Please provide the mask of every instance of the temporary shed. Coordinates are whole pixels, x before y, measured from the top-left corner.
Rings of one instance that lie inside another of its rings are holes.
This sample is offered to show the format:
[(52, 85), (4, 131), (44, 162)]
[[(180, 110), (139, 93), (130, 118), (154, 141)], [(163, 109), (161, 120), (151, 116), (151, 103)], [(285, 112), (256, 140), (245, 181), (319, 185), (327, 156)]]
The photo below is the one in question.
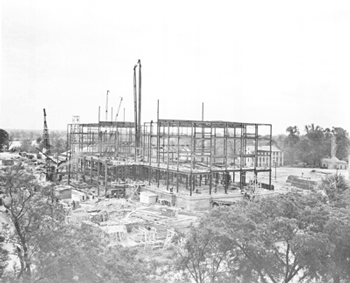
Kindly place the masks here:
[(140, 192), (140, 202), (146, 204), (155, 204), (157, 200), (157, 194), (151, 193), (153, 192), (144, 191), (142, 192)]

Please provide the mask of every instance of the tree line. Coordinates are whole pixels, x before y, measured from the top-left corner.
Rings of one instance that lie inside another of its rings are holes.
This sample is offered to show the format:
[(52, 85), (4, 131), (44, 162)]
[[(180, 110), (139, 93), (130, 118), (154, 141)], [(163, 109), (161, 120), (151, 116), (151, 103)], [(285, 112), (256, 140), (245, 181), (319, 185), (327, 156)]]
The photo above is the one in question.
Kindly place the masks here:
[(325, 128), (312, 124), (310, 125), (306, 125), (304, 130), (305, 134), (301, 135), (298, 126), (290, 126), (286, 129), (287, 135), (280, 135), (274, 138), (277, 144), (284, 152), (285, 164), (293, 165), (300, 162), (315, 167), (319, 166), (322, 158), (331, 157), (331, 148), (332, 138), (335, 142), (335, 156), (341, 160), (348, 158), (349, 152), (350, 141), (348, 132), (341, 127)]
[[(38, 130), (9, 130), (7, 131), (0, 129), (0, 151), (10, 150), (11, 144), (15, 141), (20, 141), (21, 145), (17, 148), (15, 148), (11, 151), (25, 152), (32, 153), (38, 153), (38, 147), (41, 151), (43, 147), (42, 140), (42, 131)], [(60, 130), (54, 130), (49, 133), (51, 153), (54, 154), (60, 154), (66, 151), (67, 145), (67, 135), (66, 131)]]
[[(281, 134), (273, 138), (276, 145), (284, 151), (284, 156), (285, 164), (293, 165), (300, 162), (311, 166), (319, 166), (322, 158), (331, 157), (331, 143), (332, 137), (335, 137), (336, 147), (336, 157), (341, 160), (348, 158), (349, 153), (350, 141), (348, 132), (341, 127), (325, 128), (313, 124), (304, 126), (305, 134), (301, 134), (298, 126), (289, 126), (286, 130), (286, 134)], [(37, 152), (36, 147), (42, 147), (42, 131), (36, 130), (9, 130), (8, 132), (0, 129), (0, 151), (4, 150), (10, 146), (12, 141), (22, 141), (22, 146), (16, 150), (33, 153)], [(66, 131), (50, 131), (50, 136), (51, 152), (60, 154), (66, 150), (67, 144), (67, 138)], [(232, 144), (229, 142), (229, 151), (232, 151)], [(237, 146), (240, 145), (238, 140)]]

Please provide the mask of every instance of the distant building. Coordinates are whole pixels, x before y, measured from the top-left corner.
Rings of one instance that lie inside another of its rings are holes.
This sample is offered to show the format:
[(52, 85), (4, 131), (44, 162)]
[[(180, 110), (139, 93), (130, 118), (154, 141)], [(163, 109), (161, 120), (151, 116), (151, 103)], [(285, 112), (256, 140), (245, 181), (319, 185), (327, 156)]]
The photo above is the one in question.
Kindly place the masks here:
[(336, 157), (336, 153), (337, 149), (336, 139), (334, 135), (332, 135), (331, 140), (331, 158), (322, 158), (321, 161), (321, 166), (322, 168), (333, 169), (347, 169), (348, 167), (348, 163), (345, 161), (340, 160)]
[(322, 158), (321, 161), (321, 166), (322, 168), (333, 169), (347, 169), (348, 167), (348, 163), (345, 161), (340, 160), (336, 157), (334, 156), (331, 158)]
[(60, 188), (56, 188), (57, 197), (60, 199), (68, 199), (72, 201), (78, 202), (82, 202), (87, 200), (88, 195), (86, 193), (72, 189), (71, 187), (58, 187)]
[[(258, 158), (258, 162), (257, 166), (260, 167), (269, 166), (270, 164), (270, 160), (269, 156), (270, 146), (266, 145), (268, 146), (259, 146), (257, 151), (261, 151), (260, 155)], [(272, 162), (271, 166), (275, 166), (275, 161), (277, 166), (283, 166), (284, 162), (284, 155), (282, 151), (278, 148), (276, 146), (272, 145), (271, 150), (271, 156)], [(252, 146), (247, 146), (247, 154), (254, 153), (256, 147)], [(253, 166), (254, 158), (247, 158), (247, 162), (246, 160), (248, 166)]]
[(14, 141), (10, 142), (9, 150), (12, 151), (13, 151), (21, 147), (22, 145), (22, 141)]

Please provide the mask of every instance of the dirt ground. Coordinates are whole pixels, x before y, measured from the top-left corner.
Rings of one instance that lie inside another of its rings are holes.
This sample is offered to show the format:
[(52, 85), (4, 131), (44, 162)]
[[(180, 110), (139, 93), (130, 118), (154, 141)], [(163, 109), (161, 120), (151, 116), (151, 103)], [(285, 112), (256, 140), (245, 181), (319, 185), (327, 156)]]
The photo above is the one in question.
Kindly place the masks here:
[[(276, 189), (288, 185), (286, 181), (289, 175), (292, 175), (301, 177), (319, 182), (328, 175), (335, 174), (337, 173), (342, 175), (348, 179), (349, 178), (349, 174), (348, 170), (325, 169), (317, 168), (310, 168), (288, 167), (277, 167), (276, 169), (272, 167), (272, 184), (275, 185)], [(260, 182), (268, 183), (268, 173), (262, 173), (258, 175)]]

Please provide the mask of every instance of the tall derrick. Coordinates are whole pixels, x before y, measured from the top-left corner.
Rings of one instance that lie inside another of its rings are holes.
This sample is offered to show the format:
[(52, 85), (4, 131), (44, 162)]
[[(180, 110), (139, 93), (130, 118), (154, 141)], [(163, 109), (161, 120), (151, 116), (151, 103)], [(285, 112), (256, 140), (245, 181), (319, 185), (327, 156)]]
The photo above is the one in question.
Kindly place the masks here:
[(43, 135), (43, 139), (44, 151), (46, 154), (50, 154), (51, 152), (50, 147), (49, 132), (46, 119), (46, 113), (45, 109), (43, 109), (44, 117), (44, 122)]

